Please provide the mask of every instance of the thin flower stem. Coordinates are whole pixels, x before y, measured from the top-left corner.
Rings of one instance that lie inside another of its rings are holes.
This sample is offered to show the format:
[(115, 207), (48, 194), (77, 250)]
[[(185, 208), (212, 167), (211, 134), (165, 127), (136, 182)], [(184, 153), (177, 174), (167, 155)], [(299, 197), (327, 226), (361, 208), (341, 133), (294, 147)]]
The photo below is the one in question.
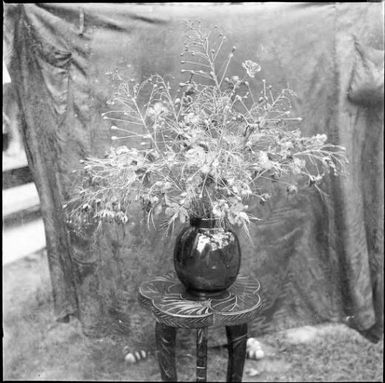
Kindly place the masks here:
[(222, 76), (220, 81), (219, 83), (219, 87), (221, 86), (224, 79), (226, 75), (228, 67), (230, 63), (233, 56), (233, 53), (230, 53), (228, 59), (226, 63), (225, 69)]
[(119, 121), (132, 124), (138, 125), (142, 126), (143, 124), (138, 122), (130, 121), (131, 120), (122, 119), (111, 117), (106, 117), (106, 119), (115, 121)]
[(210, 66), (206, 64), (199, 62), (187, 61), (187, 60), (185, 61), (184, 59), (184, 63), (189, 64), (197, 65), (205, 67), (210, 68)]
[(222, 36), (222, 38), (218, 47), (216, 50), (215, 56), (214, 56), (213, 61), (213, 63), (216, 59), (220, 51), (224, 41), (225, 41), (226, 37), (225, 39), (225, 36)]
[(195, 75), (200, 76), (207, 79), (212, 80), (213, 78), (209, 75), (203, 72), (191, 71), (191, 73), (193, 73)]

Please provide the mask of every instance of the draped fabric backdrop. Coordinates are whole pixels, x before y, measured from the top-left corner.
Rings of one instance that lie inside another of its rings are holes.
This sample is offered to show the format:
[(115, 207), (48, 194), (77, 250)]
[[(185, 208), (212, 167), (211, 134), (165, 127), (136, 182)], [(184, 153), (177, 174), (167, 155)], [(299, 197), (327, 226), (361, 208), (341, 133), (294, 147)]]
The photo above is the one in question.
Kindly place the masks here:
[[(39, 193), (45, 228), (55, 314), (59, 321), (68, 321), (71, 315), (79, 319), (85, 333), (91, 336), (102, 336), (112, 331), (132, 333), (142, 327), (144, 337), (153, 322), (137, 305), (137, 288), (141, 282), (172, 268), (173, 238), (164, 239), (154, 230), (148, 230), (139, 213), (137, 221), (122, 227), (105, 224), (101, 235), (90, 230), (87, 235), (70, 234), (66, 228), (62, 206), (70, 195), (75, 178), (74, 169), (80, 168), (79, 160), (90, 154), (102, 157), (110, 145), (110, 122), (103, 120), (101, 114), (110, 108), (106, 101), (112, 93), (116, 70), (140, 81), (154, 73), (174, 76), (171, 82), (176, 85), (185, 78), (180, 72), (179, 55), (183, 48), (184, 20), (200, 19), (207, 27), (218, 25), (228, 38), (228, 48), (238, 47), (230, 69), (231, 73), (240, 75), (240, 64), (248, 58), (263, 66), (257, 81), (266, 79), (277, 91), (288, 86), (297, 93), (296, 113), (304, 118), (301, 127), (304, 135), (327, 133), (330, 143), (345, 145), (350, 163), (349, 176), (341, 178), (329, 177), (323, 186), (329, 197), (323, 198), (314, 190), (289, 198), (277, 188), (271, 203), (255, 212), (264, 219), (251, 229), (254, 246), (243, 240), (241, 273), (256, 276), (262, 284), (264, 304), (261, 316), (250, 325), (250, 336), (301, 325), (345, 321), (372, 341), (377, 341), (383, 332), (383, 77), (384, 60), (383, 3), (293, 3), (140, 5), (136, 4), (5, 4), (6, 57), (8, 69), (16, 88), (22, 114), (23, 135), (29, 164)], [(133, 140), (126, 145), (139, 144)]]

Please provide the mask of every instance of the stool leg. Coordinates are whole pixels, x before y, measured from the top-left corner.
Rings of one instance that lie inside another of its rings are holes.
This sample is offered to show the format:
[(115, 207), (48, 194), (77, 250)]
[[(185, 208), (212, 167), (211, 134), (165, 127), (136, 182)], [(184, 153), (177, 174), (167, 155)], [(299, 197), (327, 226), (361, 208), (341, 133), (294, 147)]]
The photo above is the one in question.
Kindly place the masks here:
[(246, 355), (247, 329), (247, 324), (241, 324), (243, 325), (230, 326), (226, 326), (226, 333), (228, 341), (228, 348), (229, 356), (227, 374), (227, 382), (242, 382), (243, 371)]
[(156, 322), (156, 326), (155, 330), (157, 349), (158, 359), (161, 375), (162, 381), (177, 381), (177, 376), (175, 360), (175, 350), (176, 328), (172, 327)]
[(197, 329), (197, 359), (196, 382), (207, 382), (207, 327)]

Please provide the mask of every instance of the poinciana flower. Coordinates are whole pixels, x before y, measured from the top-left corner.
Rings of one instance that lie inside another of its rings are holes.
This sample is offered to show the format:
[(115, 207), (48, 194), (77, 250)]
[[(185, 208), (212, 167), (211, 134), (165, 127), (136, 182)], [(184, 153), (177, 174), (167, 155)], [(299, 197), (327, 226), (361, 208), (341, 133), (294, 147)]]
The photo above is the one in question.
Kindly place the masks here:
[(256, 63), (251, 60), (246, 60), (246, 61), (242, 63), (242, 66), (246, 71), (249, 77), (254, 78), (256, 73), (260, 71), (262, 69), (260, 65)]
[[(105, 158), (89, 158), (83, 161), (83, 170), (72, 199), (65, 205), (69, 220), (82, 226), (85, 220), (104, 220), (125, 223), (138, 218), (131, 207), (136, 204), (142, 206), (149, 223), (164, 215), (167, 221), (167, 227), (172, 229), (177, 221), (183, 223), (194, 217), (217, 218), (224, 227), (229, 224), (246, 227), (251, 221), (259, 219), (250, 213), (249, 206), (268, 201), (271, 195), (265, 184), (270, 181), (284, 186), (288, 194), (295, 194), (299, 188), (298, 180), (303, 179), (318, 190), (323, 177), (330, 171), (341, 174), (347, 162), (343, 147), (328, 143), (326, 134), (303, 137), (297, 124), (303, 119), (291, 115), (293, 111), (291, 101), (295, 94), (291, 89), (284, 89), (276, 93), (264, 80), (258, 81), (254, 75), (262, 70), (260, 65), (251, 60), (243, 61), (242, 66), (250, 78), (249, 82), (237, 75), (229, 75), (227, 71), (235, 50), (234, 46), (224, 63), (217, 63), (218, 54), (223, 45), (223, 35), (218, 35), (219, 42), (210, 40), (215, 38), (214, 34), (192, 24), (186, 39), (183, 64), (189, 79), (176, 85), (176, 89), (160, 75), (154, 75), (138, 85), (131, 81), (121, 84), (112, 100), (122, 111), (118, 126), (112, 125), (113, 141), (140, 138), (140, 149), (129, 146), (111, 147)], [(104, 112), (104, 118), (117, 121), (118, 111)], [(189, 64), (194, 69), (186, 69)]]

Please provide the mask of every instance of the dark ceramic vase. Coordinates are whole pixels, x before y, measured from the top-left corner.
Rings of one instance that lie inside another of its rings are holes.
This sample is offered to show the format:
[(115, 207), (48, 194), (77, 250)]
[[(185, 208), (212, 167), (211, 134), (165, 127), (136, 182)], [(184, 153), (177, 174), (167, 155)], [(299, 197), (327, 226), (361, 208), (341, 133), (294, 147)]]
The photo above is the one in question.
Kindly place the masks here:
[(234, 232), (218, 227), (215, 220), (205, 219), (191, 219), (189, 227), (184, 228), (177, 236), (174, 251), (174, 264), (176, 273), (179, 279), (186, 288), (188, 294), (199, 299), (206, 299), (212, 297), (217, 297), (225, 294), (227, 288), (231, 286), (236, 279), (239, 272), (241, 259), (241, 252), (238, 238)]

